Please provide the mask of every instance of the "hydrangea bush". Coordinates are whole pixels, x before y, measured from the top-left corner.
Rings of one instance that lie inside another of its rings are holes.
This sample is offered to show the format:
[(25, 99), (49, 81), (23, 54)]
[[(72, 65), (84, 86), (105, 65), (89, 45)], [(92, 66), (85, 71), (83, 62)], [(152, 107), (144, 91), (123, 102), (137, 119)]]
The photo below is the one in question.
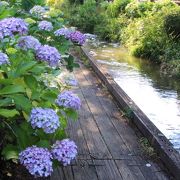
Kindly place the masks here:
[(58, 95), (58, 97), (56, 101), (57, 105), (60, 106), (67, 108), (70, 108), (75, 110), (79, 110), (81, 106), (81, 102), (78, 96), (74, 95), (71, 91), (66, 91), (62, 92), (62, 93)]
[(55, 47), (52, 47), (48, 45), (43, 45), (45, 46), (41, 46), (38, 50), (37, 48), (36, 55), (37, 59), (41, 61), (45, 61), (51, 66), (57, 66), (60, 61), (61, 57), (60, 53), (58, 51)]
[(40, 30), (51, 31), (53, 30), (53, 26), (51, 22), (45, 21), (40, 21), (38, 25), (38, 27)]
[(38, 50), (40, 48), (41, 44), (39, 41), (39, 40), (32, 36), (21, 36), (18, 40), (18, 42), (17, 46), (20, 48), (24, 50), (30, 50), (28, 49)]
[[(58, 86), (52, 87), (45, 83), (43, 77), (49, 75), (55, 78), (60, 74), (65, 66), (69, 70), (73, 70), (74, 67), (78, 67), (78, 64), (74, 63), (73, 57), (69, 54), (69, 48), (77, 44), (82, 45), (85, 41), (83, 36), (80, 32), (65, 28), (59, 21), (59, 16), (47, 19), (45, 15), (49, 10), (39, 6), (35, 6), (27, 13), (22, 10), (18, 10), (18, 17), (9, 17), (11, 14), (3, 15), (4, 19), (0, 19), (0, 117), (1, 121), (0, 126), (0, 130), (4, 133), (4, 137), (10, 137), (3, 140), (2, 154), (6, 160), (14, 159), (18, 159), (21, 164), (35, 177), (46, 177), (51, 175), (53, 171), (54, 163), (58, 161), (61, 165), (68, 165), (77, 155), (78, 149), (75, 143), (67, 138), (65, 131), (67, 125), (67, 121), (72, 119), (77, 120), (77, 110), (80, 109), (81, 103), (80, 99), (70, 91), (66, 91), (60, 92), (67, 86), (63, 84), (58, 84)], [(68, 83), (77, 84), (77, 82), (72, 80)]]

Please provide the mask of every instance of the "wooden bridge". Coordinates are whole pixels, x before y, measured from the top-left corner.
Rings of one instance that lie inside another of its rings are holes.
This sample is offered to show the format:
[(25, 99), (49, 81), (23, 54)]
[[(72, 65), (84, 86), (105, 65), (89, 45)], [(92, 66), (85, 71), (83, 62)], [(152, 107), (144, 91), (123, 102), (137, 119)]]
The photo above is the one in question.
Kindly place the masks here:
[(72, 139), (77, 143), (78, 149), (78, 158), (69, 166), (58, 168), (51, 177), (51, 180), (164, 180), (173, 179), (167, 171), (165, 167), (160, 163), (158, 158), (154, 160), (144, 155), (139, 140), (142, 135), (136, 127), (131, 124), (128, 119), (124, 117), (121, 111), (112, 97), (102, 83), (91, 69), (87, 69), (82, 63), (80, 68), (75, 71), (75, 76), (79, 83), (79, 87), (75, 88), (74, 92), (78, 94), (82, 101), (82, 107), (79, 113), (79, 120), (75, 122), (70, 122), (67, 131), (71, 139)]

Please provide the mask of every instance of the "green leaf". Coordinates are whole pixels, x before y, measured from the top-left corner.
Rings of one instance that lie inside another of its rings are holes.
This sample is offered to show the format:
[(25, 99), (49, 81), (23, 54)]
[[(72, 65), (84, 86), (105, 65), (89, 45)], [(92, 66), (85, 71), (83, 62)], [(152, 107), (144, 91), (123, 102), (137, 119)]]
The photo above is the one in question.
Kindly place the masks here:
[(43, 99), (48, 101), (52, 103), (54, 103), (56, 98), (57, 98), (57, 96), (56, 92), (50, 90), (46, 90), (46, 92), (45, 90), (41, 96), (42, 99), (43, 97)]
[(78, 119), (78, 115), (77, 111), (76, 111), (72, 109), (66, 109), (65, 111), (68, 118), (72, 119), (73, 120), (77, 120)]
[(11, 97), (14, 101), (16, 106), (19, 107), (26, 112), (29, 113), (32, 108), (32, 106), (31, 102), (28, 98), (23, 95), (19, 94), (14, 94), (16, 95), (12, 95), (8, 96)]
[(17, 93), (25, 92), (25, 90), (23, 86), (17, 85), (9, 85), (0, 90), (0, 95), (8, 94), (12, 94)]
[(50, 146), (50, 142), (47, 140), (40, 140), (36, 145), (40, 147), (49, 148)]
[(18, 159), (19, 152), (17, 147), (9, 144), (3, 148), (2, 154), (5, 158), (7, 160), (14, 159)]
[(32, 76), (32, 75), (28, 75), (24, 77), (24, 80), (28, 87), (32, 89), (36, 89), (38, 86), (38, 82), (35, 77)]
[(14, 110), (4, 109), (0, 109), (0, 116), (6, 117), (7, 118), (11, 118), (17, 115), (19, 115), (19, 112), (17, 110), (13, 109)]
[(4, 99), (0, 99), (0, 106), (10, 106), (8, 105), (12, 104), (12, 99), (10, 98), (6, 98)]
[(30, 62), (21, 63), (18, 65), (16, 70), (15, 73), (16, 76), (24, 74), (29, 70), (30, 70), (38, 63), (34, 61), (28, 61)]
[(66, 136), (65, 131), (61, 129), (57, 129), (54, 136), (54, 140), (60, 140), (66, 138)]

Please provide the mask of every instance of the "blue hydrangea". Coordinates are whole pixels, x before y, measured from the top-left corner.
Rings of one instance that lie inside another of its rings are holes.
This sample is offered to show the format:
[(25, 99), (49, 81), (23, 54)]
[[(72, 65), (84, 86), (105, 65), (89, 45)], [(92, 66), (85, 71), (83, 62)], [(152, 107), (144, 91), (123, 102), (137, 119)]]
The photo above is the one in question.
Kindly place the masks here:
[(47, 150), (49, 149), (33, 146), (27, 148), (19, 154), (19, 159), (21, 164), (26, 167), (30, 174), (36, 177), (46, 177), (50, 176), (53, 171), (52, 164), (52, 158), (53, 160), (51, 153)]
[(51, 22), (45, 21), (41, 21), (40, 23), (39, 21), (38, 27), (40, 30), (51, 31), (53, 30), (53, 26)]
[(12, 17), (10, 18), (6, 18), (0, 21), (0, 39), (3, 39), (5, 37), (9, 37), (9, 36), (11, 37), (16, 34), (23, 35), (27, 34), (28, 30), (28, 25), (23, 19), (19, 18)]
[(79, 31), (73, 31), (75, 32), (71, 32), (70, 36), (70, 40), (75, 43), (79, 43), (77, 44), (82, 45), (84, 44), (86, 40), (86, 36)]
[(80, 109), (81, 105), (81, 102), (78, 96), (74, 95), (71, 91), (66, 91), (62, 92), (61, 94), (59, 94), (57, 99), (56, 102), (59, 106), (62, 106), (66, 108), (70, 108), (76, 110)]
[(44, 14), (45, 16), (46, 11), (44, 7), (38, 5), (34, 6), (32, 9), (31, 8), (29, 12), (31, 12), (29, 13), (36, 17), (41, 18), (43, 18)]
[(4, 64), (9, 64), (10, 63), (9, 60), (8, 56), (4, 53), (0, 52), (0, 66)]
[(76, 79), (68, 78), (69, 79), (65, 80), (65, 83), (71, 86), (77, 86), (78, 85), (78, 81)]
[(41, 46), (36, 52), (36, 56), (38, 60), (42, 61), (46, 61), (49, 65), (53, 67), (53, 66), (57, 66), (60, 61), (61, 57), (60, 53), (58, 51), (55, 47), (52, 47), (48, 45), (43, 45), (45, 46)]
[(44, 109), (39, 107), (37, 108), (32, 109), (29, 120), (28, 121), (32, 124), (30, 125), (34, 128), (33, 129), (37, 128), (41, 128), (43, 129), (45, 133), (49, 134), (50, 133), (54, 133), (60, 125), (59, 118), (55, 111), (53, 109), (45, 108)]
[(68, 139), (65, 139), (61, 141), (56, 141), (55, 144), (53, 144), (51, 152), (52, 152), (53, 158), (57, 160), (63, 164), (65, 166), (69, 164), (70, 164), (71, 160), (72, 160), (76, 157), (77, 153), (77, 148), (76, 144), (72, 141)]
[(34, 50), (38, 50), (36, 49), (40, 48), (41, 44), (38, 39), (37, 39), (32, 36), (23, 36), (19, 38), (18, 41), (18, 47), (24, 50), (32, 49)]
[(73, 31), (67, 28), (61, 28), (59, 29), (54, 32), (55, 36), (63, 36), (67, 39), (71, 38), (70, 37), (71, 32)]

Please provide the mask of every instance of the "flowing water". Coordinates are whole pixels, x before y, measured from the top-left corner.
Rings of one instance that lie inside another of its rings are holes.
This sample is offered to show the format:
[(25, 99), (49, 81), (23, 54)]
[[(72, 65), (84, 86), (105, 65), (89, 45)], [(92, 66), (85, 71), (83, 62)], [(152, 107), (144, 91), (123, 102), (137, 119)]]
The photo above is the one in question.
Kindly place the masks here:
[(170, 77), (160, 74), (159, 67), (153, 64), (146, 60), (144, 60), (130, 56), (125, 48), (121, 47), (116, 44), (99, 43), (97, 47), (97, 42), (96, 44), (87, 45), (90, 53), (98, 63), (100, 65), (104, 66), (108, 69), (109, 73), (120, 86), (131, 98), (149, 118), (156, 126), (172, 143), (176, 149), (180, 152), (180, 80), (174, 79)]

